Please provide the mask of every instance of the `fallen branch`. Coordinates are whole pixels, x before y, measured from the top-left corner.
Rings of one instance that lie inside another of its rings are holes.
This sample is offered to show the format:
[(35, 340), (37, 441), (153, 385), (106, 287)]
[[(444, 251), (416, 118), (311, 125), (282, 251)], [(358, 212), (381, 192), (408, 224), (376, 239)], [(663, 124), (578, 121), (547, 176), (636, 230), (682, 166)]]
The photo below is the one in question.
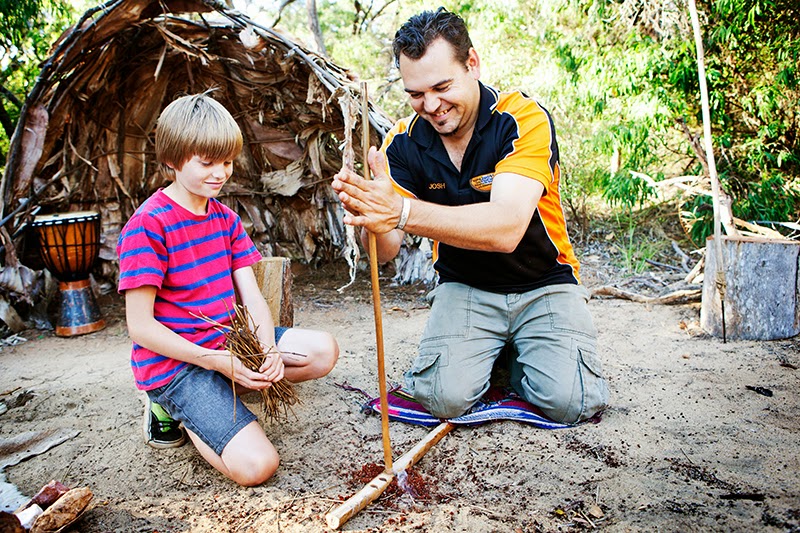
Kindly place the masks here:
[(781, 233), (766, 227), (734, 217), (734, 221), (736, 225), (742, 227), (756, 235), (760, 235), (766, 237), (781, 240), (786, 240), (787, 238)]
[(705, 261), (703, 255), (701, 257), (692, 269), (683, 280), (687, 283), (697, 283), (699, 278), (703, 273), (703, 269)]
[(651, 265), (672, 270), (680, 271), (684, 272), (688, 272), (688, 268), (684, 269), (681, 267), (664, 263), (649, 259), (645, 259), (645, 262)]
[(681, 258), (682, 267), (687, 274), (691, 270), (688, 265), (691, 258), (683, 251), (675, 240), (672, 240), (672, 248)]
[(701, 301), (702, 289), (680, 290), (661, 296), (655, 297), (649, 297), (609, 286), (601, 286), (596, 288), (592, 289), (592, 296), (606, 296), (615, 298), (626, 299), (637, 303), (650, 304), (676, 305), (697, 302)]

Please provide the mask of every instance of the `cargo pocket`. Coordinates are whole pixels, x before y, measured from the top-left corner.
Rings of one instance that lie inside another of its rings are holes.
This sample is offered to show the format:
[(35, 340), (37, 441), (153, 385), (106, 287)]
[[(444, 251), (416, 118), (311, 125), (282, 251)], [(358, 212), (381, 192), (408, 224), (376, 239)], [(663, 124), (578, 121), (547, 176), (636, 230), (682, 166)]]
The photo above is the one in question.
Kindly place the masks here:
[(428, 409), (441, 391), (439, 368), (448, 365), (449, 360), (447, 346), (441, 345), (425, 347), (424, 343), (420, 347), (420, 352), (409, 370), (405, 375), (408, 392)]
[(578, 346), (579, 365), (583, 392), (583, 399), (580, 420), (584, 420), (591, 417), (606, 407), (609, 396), (608, 386), (603, 374), (600, 361), (594, 350), (587, 347)]

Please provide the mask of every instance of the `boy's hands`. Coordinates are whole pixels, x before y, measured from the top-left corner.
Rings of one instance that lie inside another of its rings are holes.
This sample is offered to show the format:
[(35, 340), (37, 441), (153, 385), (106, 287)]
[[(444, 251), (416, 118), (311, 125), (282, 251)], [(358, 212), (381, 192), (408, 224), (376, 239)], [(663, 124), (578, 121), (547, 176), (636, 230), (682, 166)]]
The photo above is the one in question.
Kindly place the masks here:
[(272, 382), (280, 381), (284, 376), (284, 364), (280, 352), (274, 347), (268, 350), (265, 360), (258, 372), (268, 377), (267, 378)]
[(219, 372), (243, 387), (253, 390), (260, 390), (270, 387), (274, 383), (284, 378), (284, 367), (282, 359), (277, 351), (273, 350), (267, 357), (259, 372), (248, 369), (237, 357), (233, 356), (227, 351), (218, 351), (205, 357), (212, 363), (206, 368)]

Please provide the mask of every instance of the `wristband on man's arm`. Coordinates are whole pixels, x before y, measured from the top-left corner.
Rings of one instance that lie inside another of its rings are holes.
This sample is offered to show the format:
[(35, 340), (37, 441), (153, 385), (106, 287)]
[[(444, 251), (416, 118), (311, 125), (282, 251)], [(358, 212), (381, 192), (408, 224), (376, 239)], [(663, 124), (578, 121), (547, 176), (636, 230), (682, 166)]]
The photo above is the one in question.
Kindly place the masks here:
[(410, 211), (411, 203), (409, 198), (403, 196), (402, 201), (403, 199), (401, 214), (397, 224), (395, 228), (402, 230), (405, 226), (407, 222)]

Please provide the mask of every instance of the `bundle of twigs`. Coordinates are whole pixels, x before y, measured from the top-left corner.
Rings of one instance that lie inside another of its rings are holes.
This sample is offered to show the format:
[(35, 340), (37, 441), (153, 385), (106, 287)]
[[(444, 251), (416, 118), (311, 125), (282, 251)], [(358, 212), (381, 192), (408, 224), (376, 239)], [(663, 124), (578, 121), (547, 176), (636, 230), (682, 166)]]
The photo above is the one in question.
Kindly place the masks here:
[[(231, 323), (227, 325), (216, 323), (206, 318), (225, 334), (225, 348), (232, 353), (232, 357), (238, 358), (248, 369), (258, 372), (268, 357), (272, 355), (280, 357), (280, 352), (274, 346), (264, 351), (257, 335), (258, 327), (254, 322), (246, 306), (236, 303), (233, 310), (230, 314)], [(270, 387), (260, 390), (264, 412), (271, 422), (288, 421), (290, 412), (295, 415), (292, 406), (301, 402), (292, 383), (285, 378), (273, 383)], [(233, 382), (234, 398), (236, 394), (236, 384)]]

